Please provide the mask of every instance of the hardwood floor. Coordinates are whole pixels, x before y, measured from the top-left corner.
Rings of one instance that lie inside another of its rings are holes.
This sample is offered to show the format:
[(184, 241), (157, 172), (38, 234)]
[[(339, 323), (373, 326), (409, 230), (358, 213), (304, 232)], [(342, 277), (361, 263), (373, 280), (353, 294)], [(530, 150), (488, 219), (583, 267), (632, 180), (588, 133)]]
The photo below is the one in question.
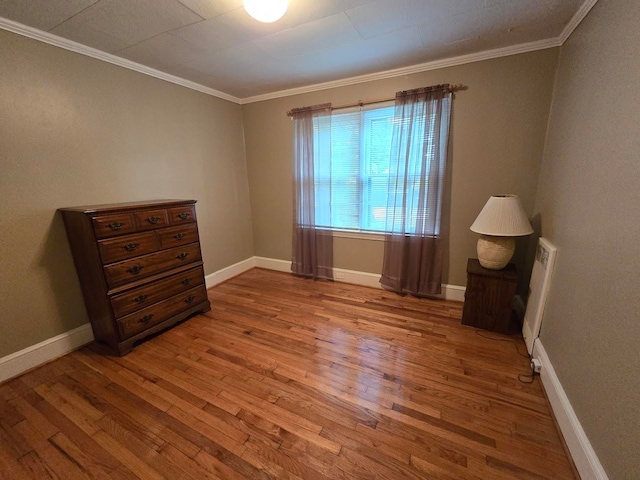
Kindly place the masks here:
[(25, 478), (258, 479), (274, 478), (293, 479), (561, 479), (575, 478), (537, 377), (531, 385), (519, 382), (518, 375), (529, 371), (523, 339), (482, 332), (491, 340), (460, 324), (462, 303), (402, 297), (380, 290), (337, 283), (302, 280), (287, 274), (255, 269), (207, 291), (213, 308), (142, 344), (124, 358), (105, 356), (98, 345), (89, 346), (0, 385), (0, 478), (15, 479)]

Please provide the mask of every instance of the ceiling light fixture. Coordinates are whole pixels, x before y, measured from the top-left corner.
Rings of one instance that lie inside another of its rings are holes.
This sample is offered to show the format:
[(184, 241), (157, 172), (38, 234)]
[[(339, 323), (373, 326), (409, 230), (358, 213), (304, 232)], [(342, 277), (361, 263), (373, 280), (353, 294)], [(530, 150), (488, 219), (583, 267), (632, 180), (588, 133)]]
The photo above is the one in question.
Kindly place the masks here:
[(250, 16), (259, 21), (265, 23), (271, 23), (276, 21), (284, 15), (288, 7), (288, 0), (243, 0), (243, 4), (245, 9)]

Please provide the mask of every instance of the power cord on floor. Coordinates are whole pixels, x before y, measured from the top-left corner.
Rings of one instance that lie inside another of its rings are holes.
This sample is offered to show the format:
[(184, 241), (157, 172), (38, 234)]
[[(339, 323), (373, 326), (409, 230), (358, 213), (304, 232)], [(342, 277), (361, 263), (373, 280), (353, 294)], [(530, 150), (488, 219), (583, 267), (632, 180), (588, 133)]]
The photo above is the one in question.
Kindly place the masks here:
[[(536, 374), (533, 370), (531, 374), (518, 374), (518, 380), (522, 383), (526, 384), (530, 384), (534, 382), (534, 378)], [(531, 380), (527, 381), (523, 380), (523, 378), (528, 378)]]
[(504, 341), (512, 343), (518, 354), (526, 358), (530, 358), (529, 354), (527, 353), (522, 353), (518, 347), (518, 344), (513, 340), (509, 338), (491, 337), (492, 336), (483, 335), (484, 331), (479, 330), (475, 330), (475, 333), (483, 338), (484, 338), (497, 341)]
[[(532, 359), (531, 358), (528, 353), (522, 353), (520, 350), (516, 341), (510, 338), (506, 338), (496, 337), (485, 335), (485, 332), (481, 330), (475, 330), (475, 333), (481, 337), (487, 339), (497, 341), (509, 342), (512, 343), (516, 351), (519, 355), (524, 357), (528, 359)], [(530, 384), (534, 382), (534, 378), (537, 373), (533, 370), (533, 366), (531, 369), (531, 373), (527, 374), (518, 374), (518, 380), (522, 383), (526, 384)], [(525, 379), (531, 379), (529, 380), (522, 380)]]

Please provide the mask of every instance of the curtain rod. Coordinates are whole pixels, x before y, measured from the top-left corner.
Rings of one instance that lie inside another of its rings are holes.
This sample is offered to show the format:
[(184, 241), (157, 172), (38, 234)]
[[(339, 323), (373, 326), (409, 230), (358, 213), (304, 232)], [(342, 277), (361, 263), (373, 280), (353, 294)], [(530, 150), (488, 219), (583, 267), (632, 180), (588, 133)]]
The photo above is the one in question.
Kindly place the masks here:
[[(333, 110), (366, 105), (386, 102), (395, 100), (395, 96), (391, 97), (379, 98), (364, 100), (359, 100), (355, 102), (333, 105), (328, 106)], [(453, 85), (449, 85), (448, 91), (452, 93), (467, 88), (462, 84), (457, 84)], [(287, 112), (287, 116), (291, 117), (295, 109)], [(327, 108), (325, 105), (322, 105), (323, 108)]]

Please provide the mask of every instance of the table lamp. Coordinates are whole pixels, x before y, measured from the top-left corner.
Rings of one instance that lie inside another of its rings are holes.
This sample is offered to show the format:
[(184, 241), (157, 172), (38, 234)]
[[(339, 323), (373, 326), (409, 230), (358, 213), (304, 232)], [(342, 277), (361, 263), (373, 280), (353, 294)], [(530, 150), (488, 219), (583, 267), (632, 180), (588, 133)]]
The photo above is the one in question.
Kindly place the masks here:
[(487, 269), (499, 270), (505, 267), (511, 259), (515, 250), (515, 237), (528, 235), (534, 232), (517, 195), (498, 195), (491, 196), (470, 228), (474, 232), (482, 234), (477, 243), (477, 253), (480, 264)]

